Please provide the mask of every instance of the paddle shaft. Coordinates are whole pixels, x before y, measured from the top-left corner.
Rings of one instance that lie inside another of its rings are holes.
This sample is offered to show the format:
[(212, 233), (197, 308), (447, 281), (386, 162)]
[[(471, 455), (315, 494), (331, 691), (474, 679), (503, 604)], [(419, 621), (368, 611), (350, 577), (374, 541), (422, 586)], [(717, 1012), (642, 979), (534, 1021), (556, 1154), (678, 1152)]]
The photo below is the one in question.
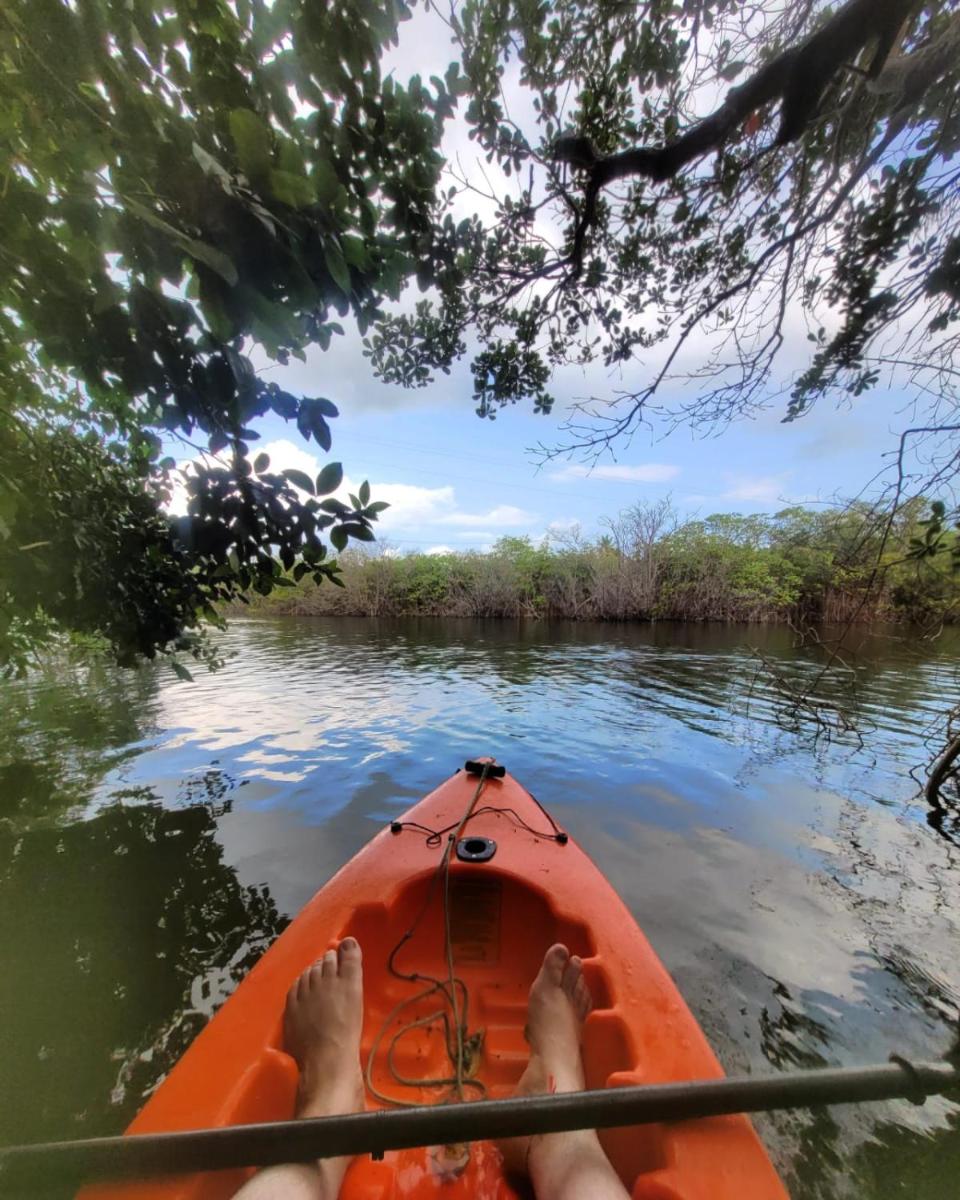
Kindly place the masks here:
[(187, 1131), (0, 1148), (0, 1193), (7, 1194), (13, 1185), (27, 1186), (52, 1177), (74, 1180), (143, 1177), (289, 1162), (522, 1135), (695, 1119), (727, 1114), (904, 1097), (916, 1100), (960, 1087), (960, 1067), (947, 1062), (910, 1064), (901, 1061), (860, 1068), (827, 1068), (766, 1077), (726, 1078), (466, 1103)]

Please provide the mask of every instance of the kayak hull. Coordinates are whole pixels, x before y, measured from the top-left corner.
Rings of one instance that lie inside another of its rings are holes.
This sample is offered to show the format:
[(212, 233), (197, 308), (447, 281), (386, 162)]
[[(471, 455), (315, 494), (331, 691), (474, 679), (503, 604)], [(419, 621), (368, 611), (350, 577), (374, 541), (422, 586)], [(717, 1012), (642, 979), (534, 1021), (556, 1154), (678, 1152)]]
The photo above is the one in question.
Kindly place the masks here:
[[(582, 958), (595, 1006), (584, 1027), (583, 1056), (588, 1089), (722, 1077), (722, 1069), (679, 992), (629, 912), (592, 862), (512, 776), (481, 781), (462, 770), (371, 841), (316, 894), (217, 1013), (128, 1128), (134, 1134), (287, 1119), (293, 1115), (298, 1069), (283, 1047), (282, 1014), (287, 989), (302, 970), (347, 934), (357, 938), (364, 952), (363, 1066), (374, 1053), (368, 1108), (455, 1102), (450, 1082), (417, 1087), (413, 1081), (450, 1079), (451, 1069), (438, 992), (411, 1002), (426, 985), (401, 976), (446, 978), (448, 935), (457, 977), (463, 981), (472, 1075), (480, 1082), (464, 1088), (465, 1099), (512, 1095), (529, 1055), (524, 1036), (527, 994), (548, 945), (560, 941)], [(601, 1141), (634, 1200), (786, 1200), (786, 1192), (748, 1119), (738, 1116), (601, 1132)], [(505, 1177), (499, 1153), (491, 1144), (387, 1152), (383, 1160), (355, 1159), (343, 1183), (342, 1200), (468, 1200), (516, 1200), (524, 1191)], [(227, 1200), (251, 1173), (231, 1171), (88, 1188), (83, 1200)], [(479, 856), (496, 847), (486, 861), (464, 861), (451, 854), (448, 881), (439, 868), (448, 837), (473, 803), (475, 809), (461, 835)]]

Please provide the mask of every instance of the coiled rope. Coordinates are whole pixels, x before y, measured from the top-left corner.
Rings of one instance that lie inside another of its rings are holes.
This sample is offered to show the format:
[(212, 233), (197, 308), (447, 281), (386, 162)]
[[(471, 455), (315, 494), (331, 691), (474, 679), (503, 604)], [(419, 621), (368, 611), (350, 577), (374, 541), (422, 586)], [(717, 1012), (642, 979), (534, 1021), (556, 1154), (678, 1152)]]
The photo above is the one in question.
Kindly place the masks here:
[[(485, 1085), (465, 1069), (466, 1052), (482, 1035), (468, 1040), (466, 1036), (469, 1002), (467, 985), (455, 974), (450, 907), (450, 860), (464, 828), (473, 814), (487, 780), (490, 763), (484, 763), (477, 786), (459, 821), (448, 837), (437, 871), (432, 878), (423, 904), (413, 923), (390, 953), (387, 967), (395, 977), (412, 982), (426, 982), (429, 986), (396, 1005), (384, 1022), (375, 1039), (366, 1065), (365, 1082), (370, 1094), (383, 1103), (398, 1107), (419, 1107), (421, 1102), (403, 1099), (383, 1093), (373, 1083), (373, 1069), (381, 1044), (389, 1029), (404, 1010), (437, 993), (443, 994), (445, 1006), (429, 1015), (405, 1023), (391, 1038), (386, 1055), (387, 1067), (393, 1079), (402, 1086), (415, 1087), (453, 1086), (459, 1101), (464, 1099), (467, 1086), (485, 1095)], [(404, 973), (396, 969), (395, 960), (400, 950), (414, 935), (432, 900), (439, 879), (442, 885), (445, 960), (448, 978), (444, 979), (416, 972)], [(392, 1057), (398, 1041), (412, 1030), (438, 1021), (443, 1022), (447, 1053), (454, 1071), (450, 1077), (415, 1079), (403, 1076), (396, 1068)], [(432, 838), (438, 831), (427, 830)], [(451, 1012), (453, 1028), (451, 1035)]]

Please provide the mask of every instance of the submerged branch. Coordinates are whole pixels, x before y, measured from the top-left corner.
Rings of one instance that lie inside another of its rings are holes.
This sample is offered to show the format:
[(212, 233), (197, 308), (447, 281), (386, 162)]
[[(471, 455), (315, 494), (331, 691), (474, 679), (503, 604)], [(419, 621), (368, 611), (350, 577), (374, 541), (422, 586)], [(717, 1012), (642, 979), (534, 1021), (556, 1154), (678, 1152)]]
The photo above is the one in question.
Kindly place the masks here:
[(925, 798), (930, 805), (937, 808), (942, 807), (941, 789), (949, 777), (955, 775), (960, 754), (960, 733), (957, 733), (952, 739), (931, 767), (924, 793)]

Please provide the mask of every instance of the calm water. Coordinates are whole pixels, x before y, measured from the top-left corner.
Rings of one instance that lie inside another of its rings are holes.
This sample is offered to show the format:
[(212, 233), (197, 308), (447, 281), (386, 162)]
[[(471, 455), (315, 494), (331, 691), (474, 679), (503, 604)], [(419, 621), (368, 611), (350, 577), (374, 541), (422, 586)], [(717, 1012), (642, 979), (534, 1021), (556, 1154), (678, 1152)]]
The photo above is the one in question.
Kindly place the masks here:
[[(237, 622), (225, 641), (235, 654), (224, 671), (185, 684), (159, 668), (133, 672), (65, 665), (4, 689), (0, 730), (0, 1141), (91, 1135), (121, 1130), (149, 1090), (293, 913), (379, 827), (472, 756), (492, 752), (549, 806), (608, 874), (672, 972), (729, 1072), (882, 1061), (890, 1051), (935, 1058), (949, 1047), (960, 1001), (960, 823), (952, 815), (931, 824), (908, 771), (926, 758), (923, 732), (955, 693), (960, 641), (955, 635), (918, 651), (894, 637), (863, 637), (848, 656), (866, 737), (819, 742), (777, 723), (777, 700), (749, 648), (757, 646), (786, 678), (813, 671), (815, 656), (795, 649), (786, 630), (288, 620)], [(795, 1198), (956, 1197), (960, 1191), (960, 1122), (956, 1108), (936, 1099), (920, 1109), (901, 1103), (769, 1117), (759, 1127)]]

